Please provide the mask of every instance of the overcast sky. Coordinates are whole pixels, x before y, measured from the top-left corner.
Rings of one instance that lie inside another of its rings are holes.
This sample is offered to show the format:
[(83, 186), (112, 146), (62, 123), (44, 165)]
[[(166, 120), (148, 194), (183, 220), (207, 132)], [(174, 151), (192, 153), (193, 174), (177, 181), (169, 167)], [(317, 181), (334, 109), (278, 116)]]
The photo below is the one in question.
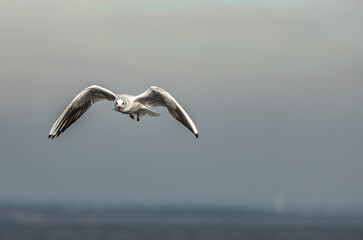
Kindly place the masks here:
[[(272, 1), (166, 1), (98, 1), (0, 0), (0, 203), (19, 202), (47, 203), (116, 204), (193, 204), (273, 207), (275, 199), (283, 199), (287, 205), (312, 206), (337, 206), (350, 209), (363, 204), (363, 5), (361, 0), (333, 1), (316, 0)], [(139, 94), (153, 84), (169, 91), (190, 114), (201, 134), (198, 140), (163, 109), (156, 109), (163, 114), (158, 118), (133, 121), (127, 116), (112, 111), (112, 102), (97, 103), (59, 138), (52, 141), (47, 139), (50, 128), (60, 113), (81, 90), (92, 84), (98, 84), (117, 93)]]

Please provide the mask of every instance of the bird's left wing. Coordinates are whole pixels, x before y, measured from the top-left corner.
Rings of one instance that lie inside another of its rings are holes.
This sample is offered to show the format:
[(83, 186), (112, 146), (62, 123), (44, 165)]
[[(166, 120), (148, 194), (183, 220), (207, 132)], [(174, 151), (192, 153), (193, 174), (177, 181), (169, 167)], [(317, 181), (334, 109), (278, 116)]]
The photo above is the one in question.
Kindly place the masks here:
[(135, 97), (135, 102), (139, 102), (147, 106), (155, 107), (162, 106), (167, 108), (169, 112), (174, 118), (180, 122), (186, 127), (198, 138), (198, 131), (194, 123), (190, 117), (187, 113), (175, 99), (166, 91), (158, 87), (152, 86), (147, 90), (143, 93)]
[(105, 100), (114, 101), (116, 97), (114, 93), (109, 90), (102, 87), (95, 85), (91, 85), (93, 86), (88, 87), (78, 94), (67, 107), (58, 118), (51, 129), (48, 138), (52, 139), (59, 136), (63, 132), (78, 119), (95, 103), (99, 101)]

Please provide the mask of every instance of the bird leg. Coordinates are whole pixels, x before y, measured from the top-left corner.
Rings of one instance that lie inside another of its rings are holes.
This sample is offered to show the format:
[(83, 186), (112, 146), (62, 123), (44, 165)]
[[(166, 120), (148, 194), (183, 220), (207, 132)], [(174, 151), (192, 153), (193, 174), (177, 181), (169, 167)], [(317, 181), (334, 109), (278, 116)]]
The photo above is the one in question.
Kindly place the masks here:
[(134, 118), (134, 117), (131, 113), (130, 116), (133, 120)]
[(138, 111), (137, 113), (137, 121), (139, 121), (140, 120)]

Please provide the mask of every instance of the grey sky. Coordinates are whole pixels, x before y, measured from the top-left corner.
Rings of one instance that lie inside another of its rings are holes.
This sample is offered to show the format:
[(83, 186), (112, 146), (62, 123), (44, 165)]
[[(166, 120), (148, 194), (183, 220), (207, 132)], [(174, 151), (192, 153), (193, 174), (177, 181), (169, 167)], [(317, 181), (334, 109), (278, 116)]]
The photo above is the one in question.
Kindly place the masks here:
[[(215, 204), (259, 206), (272, 206), (276, 196), (284, 196), (286, 203), (305, 205), (336, 205), (348, 208), (363, 202), (363, 112), (361, 104), (363, 100), (363, 18), (361, 1), (273, 1), (222, 1), (186, 1), (182, 4), (163, 1), (149, 4), (143, 1), (52, 1), (0, 1), (0, 131), (0, 202), (69, 202), (127, 204), (131, 203), (152, 204)], [(111, 110), (113, 104), (105, 102), (97, 104), (59, 138), (53, 141), (47, 140), (47, 135), (55, 119), (77, 93), (91, 84), (97, 84), (108, 88), (117, 93), (139, 94), (151, 85), (157, 85), (169, 91), (188, 111), (198, 127), (201, 136), (197, 141), (193, 135), (161, 109), (163, 115), (156, 119), (143, 119), (139, 123)]]

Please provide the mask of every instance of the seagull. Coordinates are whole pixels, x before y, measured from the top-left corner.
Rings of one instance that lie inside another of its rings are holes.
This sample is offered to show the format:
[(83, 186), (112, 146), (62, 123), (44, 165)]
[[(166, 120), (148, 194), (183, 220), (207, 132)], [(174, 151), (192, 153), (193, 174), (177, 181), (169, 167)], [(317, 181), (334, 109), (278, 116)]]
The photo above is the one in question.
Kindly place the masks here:
[(50, 131), (48, 138), (53, 139), (61, 134), (86, 112), (94, 103), (104, 100), (113, 101), (114, 103), (114, 110), (120, 113), (127, 114), (134, 120), (136, 115), (136, 121), (140, 121), (140, 117), (156, 117), (162, 115), (150, 109), (149, 107), (157, 107), (161, 106), (167, 108), (170, 114), (187, 128), (198, 138), (198, 130), (190, 117), (178, 102), (166, 91), (161, 88), (154, 86), (152, 86), (143, 93), (136, 96), (125, 94), (115, 94), (111, 91), (98, 85), (93, 85), (86, 88), (75, 97), (54, 123)]

